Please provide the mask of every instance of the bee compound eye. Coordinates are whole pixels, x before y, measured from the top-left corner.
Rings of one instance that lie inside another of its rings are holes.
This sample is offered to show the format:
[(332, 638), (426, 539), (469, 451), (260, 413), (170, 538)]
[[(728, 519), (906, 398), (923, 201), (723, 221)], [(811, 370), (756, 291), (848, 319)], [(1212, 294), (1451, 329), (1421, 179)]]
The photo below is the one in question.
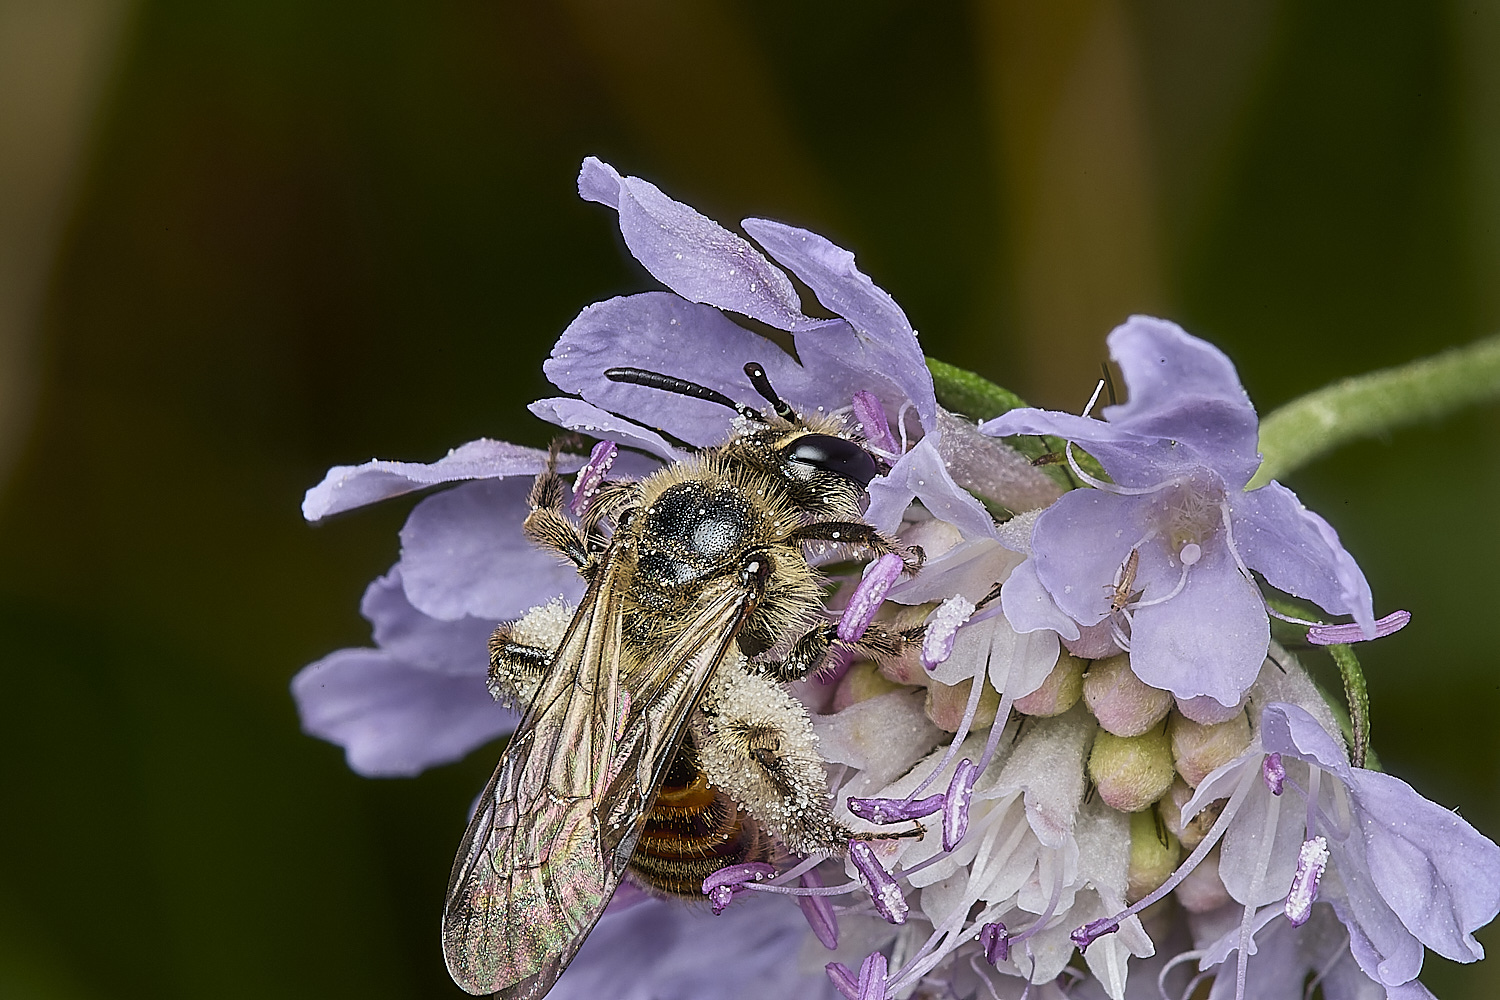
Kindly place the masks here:
[(864, 487), (879, 473), (874, 459), (862, 446), (846, 439), (826, 434), (807, 434), (783, 447), (781, 453), (791, 471), (805, 476), (807, 471), (814, 470), (837, 474)]

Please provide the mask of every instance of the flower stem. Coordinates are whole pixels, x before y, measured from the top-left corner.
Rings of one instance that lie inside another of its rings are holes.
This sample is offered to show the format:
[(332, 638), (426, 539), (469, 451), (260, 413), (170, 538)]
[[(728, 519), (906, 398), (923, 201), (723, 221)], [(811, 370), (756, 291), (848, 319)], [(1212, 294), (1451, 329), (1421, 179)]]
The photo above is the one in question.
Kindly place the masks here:
[(1351, 760), (1352, 766), (1364, 768), (1370, 742), (1370, 720), (1369, 701), (1366, 682), (1357, 658), (1349, 644), (1336, 644), (1326, 647), (1338, 667), (1344, 685), (1347, 704), (1349, 708), (1352, 734)]
[(1425, 420), (1439, 418), (1468, 405), (1500, 398), (1500, 333), (1458, 348), (1392, 368), (1345, 379), (1291, 401), (1264, 418), (1260, 425), (1261, 467), (1248, 486), (1252, 489), (1287, 475), (1321, 455), (1351, 441)]

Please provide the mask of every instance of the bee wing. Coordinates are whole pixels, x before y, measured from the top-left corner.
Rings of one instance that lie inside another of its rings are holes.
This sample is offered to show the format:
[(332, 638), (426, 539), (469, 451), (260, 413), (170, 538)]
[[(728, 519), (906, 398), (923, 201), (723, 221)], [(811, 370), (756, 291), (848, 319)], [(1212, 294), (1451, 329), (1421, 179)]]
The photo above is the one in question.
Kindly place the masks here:
[(622, 687), (620, 598), (626, 581), (613, 551), (599, 568), (559, 647), (553, 665), (501, 759), (464, 836), (450, 878), (443, 923), (445, 958), (454, 980), (468, 992), (513, 1000), (541, 997), (567, 966), (617, 887), (691, 709), (756, 601), (751, 589), (730, 582), (701, 601), (695, 619), (659, 660), (633, 672)]

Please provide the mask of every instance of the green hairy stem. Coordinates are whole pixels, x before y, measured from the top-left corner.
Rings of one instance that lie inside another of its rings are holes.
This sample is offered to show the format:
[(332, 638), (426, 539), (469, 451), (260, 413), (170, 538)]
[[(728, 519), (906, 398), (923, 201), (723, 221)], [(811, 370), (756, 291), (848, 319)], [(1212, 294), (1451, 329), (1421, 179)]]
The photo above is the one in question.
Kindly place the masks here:
[(1339, 644), (1326, 647), (1339, 670), (1344, 685), (1346, 701), (1349, 709), (1352, 734), (1350, 753), (1352, 766), (1365, 767), (1367, 754), (1370, 744), (1370, 721), (1369, 700), (1365, 679), (1358, 661), (1351, 646), (1346, 644)]
[(1248, 486), (1252, 489), (1283, 477), (1325, 453), (1357, 439), (1447, 415), (1466, 406), (1500, 398), (1500, 335), (1493, 335), (1471, 344), (1392, 368), (1345, 379), (1291, 401), (1261, 420), (1259, 444), (1264, 462)]

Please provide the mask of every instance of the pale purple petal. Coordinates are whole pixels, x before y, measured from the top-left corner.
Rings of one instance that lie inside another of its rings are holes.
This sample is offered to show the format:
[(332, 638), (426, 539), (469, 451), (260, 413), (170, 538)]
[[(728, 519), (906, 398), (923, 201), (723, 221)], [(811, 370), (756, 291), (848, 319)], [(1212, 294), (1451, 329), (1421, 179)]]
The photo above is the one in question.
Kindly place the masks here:
[(1329, 613), (1353, 615), (1368, 639), (1374, 637), (1375, 626), (1371, 590), (1361, 570), (1341, 544), (1335, 531), (1322, 517), (1304, 508), (1293, 492), (1275, 481), (1251, 492), (1230, 495), (1236, 546), (1247, 565), (1263, 574), (1272, 586), (1316, 604)]
[(1186, 443), (1206, 457), (1210, 465), (1235, 487), (1244, 485), (1259, 466), (1257, 416), (1231, 361), (1216, 346), (1190, 335), (1169, 321), (1139, 315), (1131, 317), (1107, 337), (1112, 357), (1120, 367), (1129, 390), (1126, 403), (1104, 408), (1103, 415), (1110, 423), (1147, 435), (1156, 435)]
[[(830, 401), (830, 393), (776, 344), (738, 325), (717, 309), (687, 301), (671, 293), (651, 292), (606, 300), (585, 308), (564, 331), (543, 367), (548, 378), (563, 391), (575, 394), (603, 409), (665, 432), (697, 447), (716, 444), (725, 439), (735, 414), (725, 406), (648, 387), (611, 381), (603, 373), (611, 367), (639, 367), (692, 381), (755, 407), (763, 404), (742, 369), (747, 362), (760, 362), (778, 393), (799, 411)], [(848, 392), (831, 398), (848, 399)]]
[(1047, 629), (1057, 632), (1066, 641), (1080, 639), (1080, 626), (1062, 611), (1036, 575), (1036, 559), (1027, 559), (1012, 571), (1002, 585), (1001, 603), (1006, 619), (1017, 633), (1027, 633)]
[(1165, 604), (1135, 610), (1131, 634), (1131, 668), (1146, 684), (1168, 690), (1180, 698), (1208, 696), (1227, 706), (1236, 705), (1257, 677), (1269, 646), (1269, 622), (1258, 589), (1241, 574), (1224, 546), (1213, 545), (1189, 574), (1185, 589)]
[(484, 676), (446, 676), (405, 663), (384, 650), (346, 649), (335, 652), (298, 672), (291, 685), (305, 732), (344, 747), (350, 769), (365, 776), (411, 776), (433, 766), (460, 759), (471, 750), (514, 729), (519, 716), (495, 703), (487, 692)]
[(886, 553), (866, 565), (861, 578), (840, 619), (836, 634), (841, 641), (850, 642), (858, 640), (869, 627), (891, 587), (904, 569), (904, 561), (898, 554)]
[[(453, 449), (443, 458), (430, 464), (373, 460), (357, 466), (335, 466), (329, 470), (322, 482), (307, 491), (302, 506), (303, 517), (310, 521), (435, 485), (463, 480), (486, 479), (538, 474), (545, 466), (546, 452), (488, 439), (479, 439)], [(577, 461), (569, 458), (568, 472), (577, 467)]]
[[(1033, 559), (1037, 576), (1063, 612), (1084, 626), (1097, 624), (1110, 613), (1109, 587), (1132, 551), (1149, 531), (1148, 519), (1154, 509), (1151, 496), (1126, 496), (1099, 490), (1081, 489), (1067, 493), (1038, 517), (1032, 533)], [(1135, 584), (1149, 598), (1153, 589), (1163, 586), (1162, 597), (1175, 586), (1180, 573), (1168, 572), (1155, 547), (1142, 548)]]
[(856, 268), (854, 254), (807, 230), (763, 219), (745, 219), (742, 225), (778, 262), (787, 267), (811, 288), (825, 307), (845, 318), (860, 336), (865, 370), (882, 372), (899, 386), (913, 404), (925, 429), (936, 427), (936, 403), (931, 375), (911, 324), (893, 299)]
[[(1367, 640), (1363, 627), (1356, 623), (1333, 625), (1320, 625), (1309, 628), (1306, 641), (1315, 645), (1328, 645), (1353, 643)], [(1376, 621), (1374, 638), (1378, 639), (1392, 634), (1404, 628), (1411, 620), (1410, 612), (1399, 610)]]
[(380, 648), (411, 667), (457, 676), (485, 677), (488, 670), (487, 641), (500, 619), (466, 617), (451, 621), (442, 621), (425, 615), (413, 608), (406, 596), (399, 567), (369, 584), (361, 603), (361, 614), (373, 624), (373, 637)]
[(584, 586), (575, 569), (560, 556), (537, 548), (523, 536), (521, 526), (527, 512), (526, 498), (531, 484), (525, 479), (473, 482), (425, 499), (414, 508), (401, 532), (402, 552), (400, 566), (405, 592), (412, 605), (429, 616), (450, 621), (468, 616), (496, 620), (509, 619), (558, 595), (577, 602)]
[[(1305, 710), (1283, 703), (1272, 703), (1262, 715), (1262, 738), (1265, 748), (1308, 760), (1340, 777), (1348, 787), (1361, 816), (1360, 831), (1371, 878), (1380, 895), (1412, 933), (1434, 951), (1456, 961), (1475, 961), (1484, 955), (1471, 933), (1500, 914), (1500, 848), (1453, 812), (1424, 799), (1407, 784), (1388, 774), (1350, 767), (1338, 745)], [(1336, 859), (1335, 864), (1348, 883), (1349, 875)]]
[(873, 447), (893, 454), (899, 450), (899, 444), (892, 436), (887, 416), (878, 398), (872, 393), (865, 390), (859, 390), (852, 394), (852, 410), (865, 438)]
[(603, 916), (565, 972), (547, 995), (550, 1000), (763, 1000), (767, 997), (794, 997), (800, 1000), (833, 1000), (837, 995), (824, 976), (804, 973), (795, 958), (808, 933), (800, 912), (781, 897), (764, 898), (763, 894), (747, 894), (720, 916), (675, 900), (651, 900), (622, 912)]
[[(881, 403), (887, 419), (895, 431), (892, 437), (899, 442), (902, 429), (901, 410), (907, 409), (906, 429), (910, 440), (921, 435), (912, 433), (914, 426), (929, 434), (936, 433), (936, 424), (923, 423), (922, 414), (934, 410), (936, 405), (929, 374), (927, 382), (909, 366), (893, 362), (886, 352), (862, 335), (844, 319), (832, 319), (793, 335), (796, 354), (811, 380), (821, 388), (823, 400), (847, 399), (860, 389), (874, 395)], [(934, 400), (930, 406), (923, 401)]]
[(874, 479), (867, 488), (872, 500), (866, 512), (866, 521), (883, 531), (893, 532), (913, 499), (919, 499), (934, 516), (953, 524), (968, 538), (995, 538), (995, 520), (976, 499), (954, 483), (931, 439), (927, 437), (900, 459), (886, 476)]
[[(1091, 626), (1079, 627), (1079, 636), (1075, 639), (1063, 638), (1063, 644), (1069, 653), (1082, 659), (1103, 659), (1123, 652), (1115, 640), (1112, 622), (1103, 621)], [(1204, 721), (1195, 717), (1194, 721)], [(1225, 721), (1217, 718), (1212, 721)]]
[(1088, 418), (1069, 413), (1032, 408), (1017, 408), (979, 425), (980, 432), (991, 437), (1008, 437), (1016, 435), (1051, 435), (1075, 442), (1095, 457), (1117, 484), (1134, 488), (1154, 485), (1171, 477), (1185, 473), (1202, 464), (1202, 457), (1190, 448), (1174, 448), (1167, 437), (1149, 436), (1093, 418)]
[(529, 403), (527, 409), (541, 419), (561, 427), (595, 437), (606, 437), (627, 447), (639, 449), (669, 462), (679, 461), (686, 456), (686, 452), (671, 445), (658, 433), (586, 402), (568, 397), (549, 397)]
[(579, 179), (579, 193), (584, 198), (618, 210), (620, 230), (631, 253), (659, 280), (684, 298), (747, 315), (781, 329), (796, 330), (817, 322), (804, 316), (792, 281), (748, 242), (689, 207), (663, 194), (655, 185), (634, 176), (622, 176), (594, 156), (584, 160)]

